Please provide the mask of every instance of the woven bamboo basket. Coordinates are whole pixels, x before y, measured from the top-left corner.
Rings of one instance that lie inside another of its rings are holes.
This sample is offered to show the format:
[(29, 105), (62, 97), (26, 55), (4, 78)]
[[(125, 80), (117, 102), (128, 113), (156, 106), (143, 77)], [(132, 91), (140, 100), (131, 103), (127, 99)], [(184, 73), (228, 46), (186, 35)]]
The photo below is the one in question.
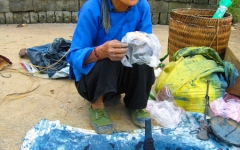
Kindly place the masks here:
[(215, 14), (215, 10), (204, 9), (182, 8), (180, 9), (173, 9), (170, 14), (169, 31), (168, 43), (169, 57), (170, 62), (173, 54), (180, 49), (187, 47), (204, 46), (210, 47), (217, 51), (221, 58), (224, 58), (225, 53), (225, 49), (227, 48), (230, 35), (231, 31), (232, 19), (232, 15), (229, 13), (225, 13), (224, 17), (220, 19), (214, 19), (211, 17)]

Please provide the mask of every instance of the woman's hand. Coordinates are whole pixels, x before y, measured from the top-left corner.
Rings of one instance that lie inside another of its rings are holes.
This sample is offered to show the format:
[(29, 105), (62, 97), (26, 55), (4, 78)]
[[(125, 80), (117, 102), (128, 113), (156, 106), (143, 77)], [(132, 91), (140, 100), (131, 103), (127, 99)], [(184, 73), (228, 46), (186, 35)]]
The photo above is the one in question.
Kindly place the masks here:
[(103, 44), (102, 45), (97, 47), (96, 50), (97, 53), (101, 59), (108, 58), (113, 61), (118, 61), (122, 60), (122, 59), (126, 54), (128, 50), (128, 44), (120, 42), (121, 41), (115, 40), (110, 40), (112, 41), (108, 41)]

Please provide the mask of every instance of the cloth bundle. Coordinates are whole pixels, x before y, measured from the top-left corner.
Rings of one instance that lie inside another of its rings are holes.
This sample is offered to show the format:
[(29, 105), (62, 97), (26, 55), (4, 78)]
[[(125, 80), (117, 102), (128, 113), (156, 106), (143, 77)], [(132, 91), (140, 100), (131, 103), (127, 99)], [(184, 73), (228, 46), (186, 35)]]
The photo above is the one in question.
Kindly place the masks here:
[(239, 76), (238, 72), (234, 65), (229, 62), (223, 61), (214, 49), (207, 47), (188, 47), (178, 50), (173, 56), (173, 61), (166, 65), (157, 80), (156, 89), (156, 93), (165, 86), (168, 86), (172, 93), (175, 101), (177, 105), (181, 107), (187, 111), (203, 113), (205, 106), (205, 100), (207, 85), (207, 80), (211, 81), (210, 82), (208, 95), (210, 98), (209, 100), (210, 102), (223, 96), (227, 87), (232, 85), (235, 83), (237, 76)]
[(71, 45), (71, 41), (63, 38), (55, 38), (53, 42), (51, 43), (38, 46), (34, 46), (26, 49), (27, 51), (27, 56), (29, 59), (31, 63), (22, 63), (22, 64), (28, 71), (29, 72), (36, 76), (47, 78), (57, 78), (68, 77), (69, 73), (69, 65), (66, 61), (65, 55), (66, 55)]

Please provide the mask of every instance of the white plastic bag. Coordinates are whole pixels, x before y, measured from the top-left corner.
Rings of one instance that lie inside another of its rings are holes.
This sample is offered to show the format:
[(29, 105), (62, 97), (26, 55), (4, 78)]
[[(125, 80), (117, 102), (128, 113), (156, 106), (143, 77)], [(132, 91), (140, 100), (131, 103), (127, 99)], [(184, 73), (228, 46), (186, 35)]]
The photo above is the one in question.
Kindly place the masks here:
[(162, 101), (166, 100), (172, 102), (174, 101), (174, 98), (170, 90), (167, 86), (165, 86), (157, 93), (156, 98), (157, 101)]
[(148, 100), (148, 101), (147, 105), (146, 110), (149, 111), (151, 118), (153, 119), (162, 126), (164, 127), (173, 128), (177, 127), (181, 120), (181, 115), (184, 111), (182, 108), (175, 106), (173, 102), (170, 102), (166, 100), (162, 101), (160, 101)]
[(121, 61), (123, 65), (128, 67), (132, 67), (132, 64), (136, 63), (141, 65), (142, 64), (146, 64), (152, 67), (156, 67), (159, 65), (160, 61), (160, 56), (161, 50), (162, 48), (158, 39), (154, 34), (148, 34), (144, 32), (136, 31), (134, 32), (129, 32), (123, 37), (121, 42), (128, 43), (129, 45), (129, 49), (126, 56), (121, 60)]

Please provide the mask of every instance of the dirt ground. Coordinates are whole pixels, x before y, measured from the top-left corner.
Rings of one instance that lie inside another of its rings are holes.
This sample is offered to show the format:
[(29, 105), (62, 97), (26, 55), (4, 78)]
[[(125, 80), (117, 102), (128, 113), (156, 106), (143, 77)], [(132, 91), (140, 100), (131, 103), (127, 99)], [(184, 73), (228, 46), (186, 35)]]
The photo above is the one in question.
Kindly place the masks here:
[[(73, 127), (77, 127), (92, 130), (89, 120), (88, 107), (89, 109), (90, 104), (80, 96), (77, 92), (73, 81), (67, 78), (57, 79), (49, 79), (37, 78), (30, 75), (27, 72), (20, 64), (22, 62), (29, 62), (29, 60), (20, 58), (18, 54), (20, 49), (51, 43), (55, 38), (62, 37), (70, 40), (76, 24), (31, 24), (25, 27), (16, 28), (17, 25), (0, 25), (0, 54), (8, 58), (12, 61), (12, 65), (4, 68), (1, 72), (4, 77), (0, 76), (0, 150), (16, 150), (20, 148), (23, 138), (30, 129), (42, 119), (53, 120), (60, 120), (61, 124), (65, 124)], [(137, 128), (132, 122), (128, 112), (122, 104), (106, 108), (114, 124), (115, 130), (120, 131), (128, 131), (130, 132)], [(162, 50), (161, 57), (165, 55), (167, 51), (168, 33), (168, 25), (155, 25), (153, 28), (153, 32), (158, 38), (162, 46)], [(232, 30), (232, 37), (238, 41), (240, 37), (240, 29), (238, 24), (237, 30)], [(239, 43), (233, 42), (231, 43), (236, 45)], [(164, 62), (164, 63), (168, 63), (168, 59)]]

